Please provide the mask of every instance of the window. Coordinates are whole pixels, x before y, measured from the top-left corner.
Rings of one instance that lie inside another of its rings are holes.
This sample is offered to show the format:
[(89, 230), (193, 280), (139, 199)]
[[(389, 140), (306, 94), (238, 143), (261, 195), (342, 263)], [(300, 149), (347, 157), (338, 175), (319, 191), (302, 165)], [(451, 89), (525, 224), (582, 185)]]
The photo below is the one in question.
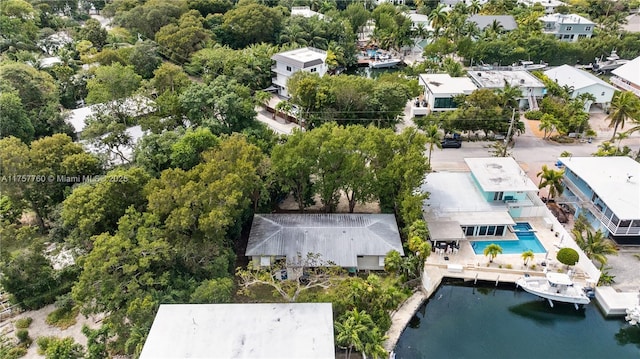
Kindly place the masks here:
[(315, 73), (313, 72), (317, 72), (317, 70), (314, 66), (314, 68), (312, 68), (311, 67), (310, 72)]
[(631, 224), (631, 220), (624, 220), (620, 221), (619, 227), (629, 227)]
[(565, 36), (564, 34), (562, 38), (565, 39), (570, 39), (570, 35), (566, 34)]
[(582, 39), (587, 37), (587, 35), (585, 34), (579, 34), (578, 37), (578, 39)]
[(604, 96), (605, 94), (605, 92), (601, 92), (601, 96)]
[(505, 226), (497, 226), (496, 229), (495, 235), (497, 236), (501, 236), (503, 235)]
[(572, 35), (574, 34), (570, 35), (570, 39), (574, 39), (574, 35)]
[(497, 201), (501, 201), (503, 198), (503, 194), (505, 193), (501, 192), (495, 192), (494, 195), (494, 199), (492, 200)]
[(487, 226), (480, 226), (479, 233), (480, 236), (483, 236), (487, 234)]
[(435, 98), (434, 101), (434, 109), (443, 108), (456, 108), (457, 106), (453, 98)]
[(286, 70), (290, 72), (292, 71), (292, 68), (290, 66), (286, 66)]
[(586, 26), (585, 29), (585, 31), (591, 31), (591, 26)]
[(468, 236), (473, 236), (474, 234), (475, 227), (473, 226), (468, 226), (470, 227), (466, 227), (466, 233), (464, 233)]
[(567, 31), (571, 31), (572, 30), (572, 26), (567, 26), (566, 29)]
[(487, 231), (487, 235), (493, 235), (495, 234), (496, 226), (489, 226)]

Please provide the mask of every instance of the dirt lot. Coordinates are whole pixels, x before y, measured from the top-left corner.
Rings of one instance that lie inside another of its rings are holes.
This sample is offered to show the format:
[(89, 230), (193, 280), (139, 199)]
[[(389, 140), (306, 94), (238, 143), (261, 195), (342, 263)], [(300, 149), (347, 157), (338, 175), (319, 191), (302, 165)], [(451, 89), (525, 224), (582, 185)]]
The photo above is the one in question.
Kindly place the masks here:
[(67, 337), (72, 337), (78, 343), (85, 346), (87, 341), (86, 337), (80, 332), (84, 324), (94, 329), (100, 326), (100, 317), (93, 317), (86, 318), (81, 314), (78, 315), (76, 324), (64, 330), (46, 324), (45, 320), (48, 314), (55, 309), (54, 305), (49, 305), (39, 310), (33, 311), (28, 311), (20, 314), (0, 324), (3, 325), (2, 330), (7, 330), (8, 334), (7, 337), (14, 338), (15, 334), (13, 323), (17, 320), (24, 317), (30, 317), (34, 320), (28, 328), (29, 336), (33, 339), (33, 343), (24, 357), (24, 359), (45, 358), (37, 353), (37, 349), (36, 338), (43, 336), (53, 336), (62, 338)]

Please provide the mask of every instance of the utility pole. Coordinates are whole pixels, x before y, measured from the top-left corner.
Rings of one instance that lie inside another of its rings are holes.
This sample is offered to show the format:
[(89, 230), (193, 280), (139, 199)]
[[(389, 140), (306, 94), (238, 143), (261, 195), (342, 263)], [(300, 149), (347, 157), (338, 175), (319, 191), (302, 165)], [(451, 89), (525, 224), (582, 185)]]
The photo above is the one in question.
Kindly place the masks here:
[(506, 157), (507, 153), (508, 144), (509, 142), (513, 127), (515, 118), (515, 109), (516, 108), (512, 109), (512, 115), (510, 123), (507, 134), (504, 141), (504, 148), (503, 152), (502, 157)]

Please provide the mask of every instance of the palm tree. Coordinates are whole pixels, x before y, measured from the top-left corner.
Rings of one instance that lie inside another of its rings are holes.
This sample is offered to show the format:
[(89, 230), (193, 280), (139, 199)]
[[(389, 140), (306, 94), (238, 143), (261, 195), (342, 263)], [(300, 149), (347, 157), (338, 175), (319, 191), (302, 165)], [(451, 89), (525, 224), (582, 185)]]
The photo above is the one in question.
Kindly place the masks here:
[(502, 107), (507, 107), (513, 109), (517, 109), (519, 108), (517, 99), (522, 97), (522, 91), (520, 87), (511, 85), (507, 80), (504, 80), (504, 84), (503, 88), (497, 90), (496, 92), (500, 98), (502, 103), (501, 102)]
[(501, 23), (501, 22), (497, 20), (493, 20), (493, 22), (489, 25), (489, 29), (496, 34), (502, 34), (504, 31), (504, 27)]
[(605, 238), (601, 230), (597, 230), (594, 234), (591, 230), (587, 229), (586, 232), (586, 237), (581, 231), (573, 230), (572, 233), (574, 234), (575, 240), (578, 245), (583, 251), (587, 257), (600, 263), (600, 269), (604, 268), (608, 261), (606, 255), (617, 255), (618, 251), (613, 241), (607, 238)]
[(369, 314), (364, 311), (358, 311), (354, 309), (347, 312), (342, 316), (342, 320), (335, 322), (336, 336), (336, 342), (340, 345), (347, 347), (347, 358), (349, 358), (353, 349), (361, 352), (363, 349), (371, 328), (375, 326)]
[(564, 170), (557, 171), (552, 169), (548, 169), (547, 171), (543, 171), (540, 173), (541, 181), (538, 188), (543, 189), (541, 188), (549, 187), (549, 199), (555, 198), (557, 196), (562, 194), (564, 189), (563, 185), (562, 180), (564, 174)]
[(482, 8), (482, 6), (478, 0), (471, 0), (473, 1), (469, 4), (468, 9), (469, 14), (474, 15), (478, 13)]
[(631, 92), (627, 91), (621, 92), (617, 91), (612, 99), (610, 113), (607, 117), (610, 122), (609, 127), (615, 129), (611, 138), (612, 142), (616, 135), (618, 127), (623, 128), (627, 119), (640, 119), (640, 99)]
[[(632, 119), (632, 122), (633, 120), (635, 126), (631, 128), (625, 132), (626, 134), (630, 135), (636, 132), (640, 132), (640, 118), (638, 119)], [(640, 158), (640, 149), (639, 149), (636, 156), (636, 160)]]
[(446, 5), (441, 3), (429, 13), (428, 18), (431, 22), (432, 28), (436, 29), (440, 29), (446, 24), (448, 15), (447, 11), (445, 11)]
[(521, 256), (523, 258), (524, 264), (526, 267), (530, 260), (534, 259), (534, 254), (532, 250), (528, 250), (524, 252), (523, 252)]
[(429, 148), (429, 154), (428, 156), (429, 164), (431, 167), (431, 156), (434, 146), (441, 149), (442, 148), (441, 141), (441, 137), (440, 132), (437, 125), (433, 124), (435, 125), (431, 125), (426, 129), (425, 134)]
[(383, 345), (384, 342), (388, 337), (383, 334), (376, 326), (373, 330), (368, 333), (364, 346), (363, 351), (365, 355), (369, 358), (374, 359), (384, 359), (388, 358), (388, 354), (386, 350)]
[(498, 254), (502, 254), (504, 252), (503, 251), (502, 247), (497, 244), (493, 243), (492, 243), (485, 247), (485, 248), (483, 252), (485, 256), (489, 256), (490, 260), (490, 262), (494, 262), (493, 261)]

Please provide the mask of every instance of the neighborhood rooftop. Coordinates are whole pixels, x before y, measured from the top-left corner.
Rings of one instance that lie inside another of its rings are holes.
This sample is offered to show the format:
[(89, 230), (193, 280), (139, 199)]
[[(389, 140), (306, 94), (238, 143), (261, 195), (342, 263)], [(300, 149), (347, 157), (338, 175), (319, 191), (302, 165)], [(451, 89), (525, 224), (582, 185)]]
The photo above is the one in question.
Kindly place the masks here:
[(419, 74), (420, 77), (423, 83), (427, 84), (427, 85), (433, 94), (469, 94), (478, 88), (469, 77), (452, 77), (448, 74)]
[(512, 157), (488, 157), (486, 158), (465, 158), (465, 161), (483, 191), (488, 192), (525, 191), (537, 191), (538, 187), (533, 183)]
[(570, 170), (585, 181), (608, 207), (612, 210), (619, 219), (636, 219), (640, 218), (640, 164), (629, 157), (623, 156), (618, 157), (577, 157), (559, 158), (560, 161)]
[(324, 63), (327, 55), (325, 51), (309, 47), (306, 47), (279, 53), (274, 55), (272, 58), (273, 60), (293, 65), (298, 68), (304, 68)]
[(560, 14), (556, 13), (554, 14), (550, 14), (544, 16), (538, 19), (543, 22), (550, 22), (564, 24), (594, 24), (593, 22), (579, 15), (575, 14)]
[(491, 24), (495, 21), (502, 25), (503, 29), (509, 31), (513, 30), (517, 28), (517, 24), (513, 16), (509, 15), (476, 15), (478, 14), (468, 17), (468, 21), (476, 23), (479, 29), (482, 30), (487, 27), (493, 25)]
[(268, 304), (164, 304), (160, 306), (139, 359), (212, 358), (293, 359), (335, 359), (333, 320), (331, 303), (270, 303)]
[(286, 256), (290, 263), (300, 256), (304, 259), (310, 254), (319, 255), (321, 261), (328, 262), (344, 267), (357, 267), (357, 256), (384, 256), (392, 249), (404, 254), (394, 214), (256, 214), (253, 221), (246, 252), (246, 256)]
[(640, 84), (640, 55), (634, 59), (616, 69), (612, 70), (613, 74), (630, 82), (636, 84)]
[(584, 88), (596, 84), (604, 86), (615, 90), (614, 87), (592, 74), (583, 70), (574, 67), (569, 65), (564, 65), (544, 71), (545, 75), (557, 83), (561, 86), (572, 86), (575, 90)]
[(491, 70), (489, 71), (469, 71), (468, 74), (478, 86), (485, 88), (503, 88), (506, 82), (515, 87), (531, 87), (544, 88), (544, 84), (534, 76), (527, 71), (523, 70), (505, 71)]

